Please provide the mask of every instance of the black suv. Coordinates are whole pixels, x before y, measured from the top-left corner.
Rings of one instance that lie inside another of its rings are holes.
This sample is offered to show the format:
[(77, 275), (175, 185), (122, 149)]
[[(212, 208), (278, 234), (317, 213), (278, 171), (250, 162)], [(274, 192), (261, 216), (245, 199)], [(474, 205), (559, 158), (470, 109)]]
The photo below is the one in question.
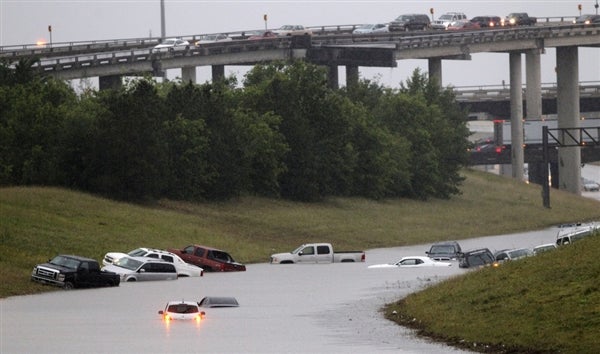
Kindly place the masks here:
[(473, 250), (459, 254), (459, 267), (462, 268), (479, 267), (487, 265), (491, 265), (495, 263), (495, 258), (492, 252), (487, 248)]
[(461, 251), (460, 245), (455, 241), (448, 241), (436, 243), (431, 246), (430, 250), (425, 252), (429, 257), (435, 260), (442, 261), (452, 260), (457, 259)]
[(397, 17), (394, 21), (390, 22), (389, 27), (389, 31), (398, 31), (421, 30), (427, 30), (430, 26), (430, 20), (428, 15), (424, 14), (405, 14)]

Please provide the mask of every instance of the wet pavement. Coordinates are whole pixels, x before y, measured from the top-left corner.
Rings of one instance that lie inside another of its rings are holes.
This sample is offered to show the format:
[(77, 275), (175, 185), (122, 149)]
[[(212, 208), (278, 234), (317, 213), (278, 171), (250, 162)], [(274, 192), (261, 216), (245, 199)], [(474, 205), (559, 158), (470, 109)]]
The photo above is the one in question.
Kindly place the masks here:
[[(379, 310), (382, 306), (444, 279), (467, 272), (454, 264), (450, 267), (387, 269), (367, 269), (367, 265), (394, 262), (403, 256), (424, 255), (428, 245), (368, 250), (365, 263), (296, 265), (250, 264), (244, 273), (209, 273), (201, 278), (184, 278), (173, 281), (123, 283), (120, 287), (56, 292), (0, 299), (1, 313), (0, 353), (281, 353), (459, 353), (463, 351), (415, 337), (411, 331), (384, 319)], [(177, 321), (165, 323), (157, 313), (170, 300), (200, 300), (205, 296), (235, 296), (241, 305), (237, 308), (206, 308), (206, 319), (200, 323)], [(465, 240), (459, 242), (464, 249), (487, 247), (493, 250), (515, 247), (533, 247), (539, 244), (554, 242), (557, 228), (540, 231)]]

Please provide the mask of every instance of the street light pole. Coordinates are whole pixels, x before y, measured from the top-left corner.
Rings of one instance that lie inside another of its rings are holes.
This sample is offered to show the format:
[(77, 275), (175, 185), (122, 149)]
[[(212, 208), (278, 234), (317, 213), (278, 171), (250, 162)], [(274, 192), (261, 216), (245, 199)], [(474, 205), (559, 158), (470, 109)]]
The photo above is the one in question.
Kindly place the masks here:
[(163, 39), (164, 40), (166, 36), (165, 15), (164, 4), (164, 0), (160, 0), (161, 14), (161, 39)]
[(596, 15), (598, 15), (598, 11), (599, 5), (598, 0), (596, 0), (596, 2), (594, 6), (595, 7)]
[(52, 26), (50, 25), (48, 25), (49, 37), (50, 43), (50, 47), (52, 47)]

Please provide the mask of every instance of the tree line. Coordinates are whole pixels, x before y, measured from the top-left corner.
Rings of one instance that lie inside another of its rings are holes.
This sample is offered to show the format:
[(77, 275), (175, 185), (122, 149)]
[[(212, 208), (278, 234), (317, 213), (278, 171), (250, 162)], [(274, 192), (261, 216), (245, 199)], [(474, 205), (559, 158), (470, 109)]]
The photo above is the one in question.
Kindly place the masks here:
[(468, 132), (466, 125), (467, 113), (459, 108), (452, 90), (443, 88), (418, 70), (395, 90), (368, 80), (340, 89), (330, 89), (325, 69), (302, 61), (256, 65), (245, 77), (240, 86), (233, 77), (211, 83), (198, 84), (174, 82), (157, 83), (150, 78), (135, 80), (118, 89), (76, 91), (64, 82), (35, 74), (31, 67), (35, 58), (14, 64), (0, 63), (0, 186), (31, 185), (60, 186), (128, 201), (150, 200), (164, 198), (193, 201), (224, 200), (242, 195), (254, 195), (302, 201), (317, 201), (330, 196), (356, 196), (376, 199), (402, 197), (422, 199), (447, 198), (460, 192), (460, 168), (467, 164)]

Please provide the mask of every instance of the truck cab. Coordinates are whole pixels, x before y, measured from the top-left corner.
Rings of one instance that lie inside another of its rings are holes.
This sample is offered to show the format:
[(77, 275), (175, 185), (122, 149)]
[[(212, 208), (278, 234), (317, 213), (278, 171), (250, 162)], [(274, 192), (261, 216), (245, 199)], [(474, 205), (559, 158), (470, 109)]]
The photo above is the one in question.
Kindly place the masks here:
[(330, 244), (305, 244), (307, 245), (302, 245), (291, 253), (298, 255), (296, 263), (331, 263), (333, 255), (332, 248)]

